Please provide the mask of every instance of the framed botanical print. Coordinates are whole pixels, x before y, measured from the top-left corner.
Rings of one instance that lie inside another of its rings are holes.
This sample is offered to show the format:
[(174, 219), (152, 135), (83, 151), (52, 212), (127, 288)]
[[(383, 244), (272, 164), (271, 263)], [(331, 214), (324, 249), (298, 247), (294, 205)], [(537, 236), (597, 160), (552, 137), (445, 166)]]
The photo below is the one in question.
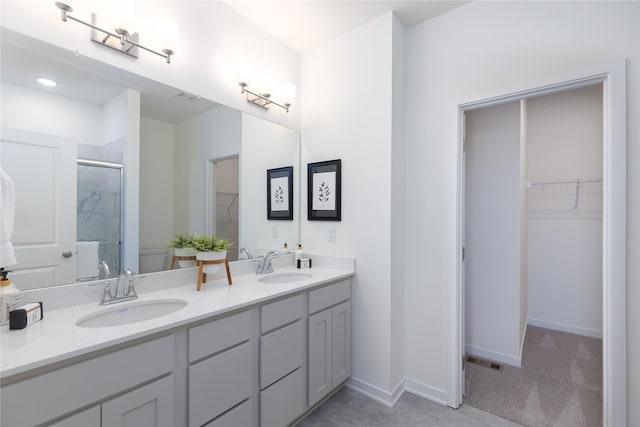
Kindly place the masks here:
[(267, 170), (267, 220), (293, 220), (293, 166)]
[(308, 220), (341, 221), (341, 159), (336, 160), (326, 161), (308, 164)]

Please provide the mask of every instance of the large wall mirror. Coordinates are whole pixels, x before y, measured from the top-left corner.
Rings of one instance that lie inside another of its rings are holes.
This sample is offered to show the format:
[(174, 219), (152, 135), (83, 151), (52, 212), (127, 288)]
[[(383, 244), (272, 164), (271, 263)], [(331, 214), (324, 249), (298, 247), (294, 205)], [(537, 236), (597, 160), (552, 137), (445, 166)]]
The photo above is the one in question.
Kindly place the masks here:
[[(23, 290), (95, 279), (100, 273), (98, 263), (105, 260), (113, 275), (125, 268), (141, 272), (152, 272), (168, 268), (172, 253), (165, 244), (178, 233), (213, 234), (231, 239), (234, 243), (228, 258), (237, 260), (239, 248), (246, 248), (255, 255), (267, 250), (282, 248), (285, 242), (292, 248), (299, 240), (299, 213), (300, 140), (298, 132), (219, 104), (2, 28), (0, 49), (2, 103), (0, 165), (14, 180), (16, 189), (16, 215), (12, 239), (19, 264), (10, 267), (13, 282)], [(294, 220), (267, 221), (267, 169), (294, 166)], [(42, 87), (35, 81), (39, 77), (47, 77), (59, 83), (56, 87)]]

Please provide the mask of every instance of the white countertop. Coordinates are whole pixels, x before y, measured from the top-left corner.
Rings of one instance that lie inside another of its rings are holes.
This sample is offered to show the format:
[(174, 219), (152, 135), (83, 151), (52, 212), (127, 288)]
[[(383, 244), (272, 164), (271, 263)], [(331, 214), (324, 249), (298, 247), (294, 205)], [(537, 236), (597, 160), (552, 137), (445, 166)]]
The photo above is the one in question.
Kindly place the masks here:
[[(0, 378), (5, 378), (41, 367), (159, 332), (166, 331), (203, 319), (259, 304), (272, 299), (334, 281), (354, 276), (354, 269), (343, 266), (336, 268), (320, 266), (303, 271), (310, 273), (312, 277), (293, 283), (259, 283), (255, 274), (233, 275), (233, 285), (229, 286), (225, 278), (207, 282), (199, 293), (195, 284), (139, 294), (138, 300), (100, 307), (97, 302), (48, 311), (44, 305), (44, 319), (22, 330), (9, 330), (8, 326), (0, 327)], [(137, 302), (158, 299), (182, 299), (188, 302), (187, 306), (175, 312), (153, 319), (125, 325), (100, 328), (88, 328), (76, 326), (75, 322), (82, 317), (101, 310), (109, 310)], [(293, 267), (278, 268), (276, 272), (299, 271)]]

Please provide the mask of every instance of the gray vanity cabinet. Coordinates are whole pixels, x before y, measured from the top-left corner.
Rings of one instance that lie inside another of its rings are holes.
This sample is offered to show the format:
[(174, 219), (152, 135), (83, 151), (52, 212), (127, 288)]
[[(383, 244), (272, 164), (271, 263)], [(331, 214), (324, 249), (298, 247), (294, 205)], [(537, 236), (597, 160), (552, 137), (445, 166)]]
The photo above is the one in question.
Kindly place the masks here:
[(174, 419), (174, 379), (172, 374), (144, 386), (105, 402), (101, 405), (102, 413), (102, 427), (161, 427), (171, 425)]
[(101, 427), (101, 408), (99, 404), (90, 408), (63, 419), (55, 423), (47, 425), (49, 427)]
[(306, 356), (305, 335), (306, 311), (305, 300), (306, 294), (299, 294), (261, 306), (260, 369), (260, 427), (282, 427), (287, 425), (304, 413), (307, 409), (305, 396), (306, 392), (305, 363)]
[[(58, 422), (60, 426), (69, 426), (76, 425), (91, 426), (95, 419), (96, 409), (118, 399), (112, 397), (126, 390), (132, 390), (129, 394), (139, 400), (154, 401), (153, 405), (163, 405), (163, 413), (173, 415), (173, 398), (156, 400), (157, 389), (152, 390), (147, 386), (155, 381), (161, 383), (172, 394), (173, 380), (164, 381), (174, 369), (174, 354), (175, 344), (173, 334), (133, 345), (129, 347), (77, 362), (69, 366), (54, 368), (50, 371), (7, 385), (3, 384), (1, 396), (2, 409), (0, 423), (4, 427), (46, 424), (52, 421)], [(88, 406), (89, 410), (77, 411)], [(103, 419), (97, 420), (106, 426)], [(156, 425), (151, 423), (142, 425)], [(112, 368), (114, 373), (110, 374)]]
[(155, 427), (176, 425), (194, 427), (284, 427), (298, 420), (314, 405), (346, 381), (351, 373), (351, 283), (348, 279), (294, 294), (284, 295), (208, 319), (201, 319), (160, 334), (107, 348), (70, 360), (63, 360), (16, 379), (3, 380), (0, 396), (1, 402), (0, 423), (2, 427), (45, 425), (56, 427)]
[(49, 425), (49, 427), (161, 427), (171, 425), (167, 420), (174, 420), (173, 375), (163, 378), (90, 408)]
[(242, 421), (240, 425), (248, 427), (257, 425), (253, 411), (254, 387), (254, 360), (253, 317), (251, 309), (203, 324), (189, 329), (188, 406), (188, 426), (193, 427), (205, 425), (216, 426), (231, 425), (236, 422)]
[(313, 406), (351, 376), (351, 296), (350, 279), (325, 287), (310, 291), (309, 296), (308, 345), (308, 406)]

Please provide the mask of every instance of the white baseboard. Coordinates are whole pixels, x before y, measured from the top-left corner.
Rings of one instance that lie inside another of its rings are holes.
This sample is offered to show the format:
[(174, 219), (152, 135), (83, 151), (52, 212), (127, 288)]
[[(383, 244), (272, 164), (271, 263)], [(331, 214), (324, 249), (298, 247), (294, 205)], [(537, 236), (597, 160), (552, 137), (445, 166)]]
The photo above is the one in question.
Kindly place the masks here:
[(366, 395), (390, 407), (394, 406), (405, 391), (409, 392), (423, 398), (445, 406), (447, 405), (447, 395), (446, 391), (435, 388), (407, 378), (401, 380), (391, 393), (383, 390), (380, 388), (353, 377), (347, 381), (346, 386)]
[(405, 384), (405, 391), (409, 392), (418, 396), (442, 405), (445, 406), (447, 405), (447, 400), (448, 396), (446, 391), (435, 388), (418, 382), (407, 378), (404, 382)]
[(518, 367), (522, 367), (521, 355), (518, 357), (505, 354), (481, 348), (476, 347), (469, 345), (465, 345), (465, 355), (472, 355), (480, 358), (502, 363)]
[(356, 390), (390, 407), (394, 405), (401, 396), (404, 391), (404, 380), (397, 385), (392, 392), (388, 392), (378, 387), (353, 377), (352, 377), (347, 381), (346, 386)]
[(534, 326), (554, 330), (571, 333), (594, 338), (603, 339), (603, 332), (595, 330), (572, 326), (553, 322), (536, 319), (528, 319), (528, 324)]

